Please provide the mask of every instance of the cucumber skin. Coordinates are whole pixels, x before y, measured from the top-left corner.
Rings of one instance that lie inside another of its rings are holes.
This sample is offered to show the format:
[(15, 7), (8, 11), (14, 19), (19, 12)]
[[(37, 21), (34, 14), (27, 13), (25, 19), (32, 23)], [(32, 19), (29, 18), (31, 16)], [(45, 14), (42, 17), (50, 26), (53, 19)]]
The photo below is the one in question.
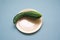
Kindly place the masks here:
[(42, 15), (40, 13), (33, 11), (29, 11), (27, 12), (22, 12), (16, 15), (13, 19), (13, 23), (16, 24), (17, 21), (23, 17), (29, 17), (35, 19), (37, 19), (41, 17)]

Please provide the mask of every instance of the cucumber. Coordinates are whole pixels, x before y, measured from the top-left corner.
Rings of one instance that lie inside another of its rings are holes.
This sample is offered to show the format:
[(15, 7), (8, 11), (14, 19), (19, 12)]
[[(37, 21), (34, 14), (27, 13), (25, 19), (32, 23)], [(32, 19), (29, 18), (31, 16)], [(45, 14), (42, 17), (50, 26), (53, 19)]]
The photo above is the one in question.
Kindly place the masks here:
[(37, 19), (41, 17), (42, 16), (39, 12), (33, 11), (28, 11), (26, 12), (22, 12), (16, 15), (13, 19), (13, 22), (15, 25), (17, 21), (23, 17), (29, 17), (35, 19)]

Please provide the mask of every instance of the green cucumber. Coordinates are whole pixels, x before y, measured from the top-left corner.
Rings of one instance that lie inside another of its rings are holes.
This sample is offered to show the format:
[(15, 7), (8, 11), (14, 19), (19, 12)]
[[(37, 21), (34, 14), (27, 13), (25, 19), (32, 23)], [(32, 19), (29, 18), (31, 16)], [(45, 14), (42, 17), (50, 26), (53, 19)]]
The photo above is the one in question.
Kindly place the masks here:
[(26, 12), (22, 12), (18, 14), (13, 18), (13, 22), (14, 24), (20, 19), (23, 17), (29, 17), (35, 19), (37, 19), (41, 17), (42, 16), (39, 12), (33, 11), (28, 11)]

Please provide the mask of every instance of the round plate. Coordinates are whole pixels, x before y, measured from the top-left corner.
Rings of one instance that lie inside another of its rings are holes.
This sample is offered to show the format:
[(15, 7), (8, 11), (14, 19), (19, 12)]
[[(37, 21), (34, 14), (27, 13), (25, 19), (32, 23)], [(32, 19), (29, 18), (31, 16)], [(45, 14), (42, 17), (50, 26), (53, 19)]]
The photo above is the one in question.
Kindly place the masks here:
[[(24, 33), (33, 33), (37, 31), (41, 28), (42, 24), (42, 17), (38, 19), (36, 19), (36, 20), (28, 17), (25, 17), (21, 18), (21, 19), (17, 21), (16, 26), (18, 30)], [(26, 9), (20, 12), (32, 11), (30, 10), (35, 11), (37, 10), (30, 9)]]

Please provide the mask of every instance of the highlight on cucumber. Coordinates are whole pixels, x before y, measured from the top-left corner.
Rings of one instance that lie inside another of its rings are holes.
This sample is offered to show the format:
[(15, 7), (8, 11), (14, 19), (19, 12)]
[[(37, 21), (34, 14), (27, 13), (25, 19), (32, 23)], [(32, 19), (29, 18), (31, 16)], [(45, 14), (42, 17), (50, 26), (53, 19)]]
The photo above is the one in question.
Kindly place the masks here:
[(15, 25), (17, 21), (24, 17), (29, 17), (33, 19), (37, 19), (42, 17), (42, 14), (36, 10), (32, 9), (25, 9), (23, 10), (15, 16), (14, 15), (13, 22)]

